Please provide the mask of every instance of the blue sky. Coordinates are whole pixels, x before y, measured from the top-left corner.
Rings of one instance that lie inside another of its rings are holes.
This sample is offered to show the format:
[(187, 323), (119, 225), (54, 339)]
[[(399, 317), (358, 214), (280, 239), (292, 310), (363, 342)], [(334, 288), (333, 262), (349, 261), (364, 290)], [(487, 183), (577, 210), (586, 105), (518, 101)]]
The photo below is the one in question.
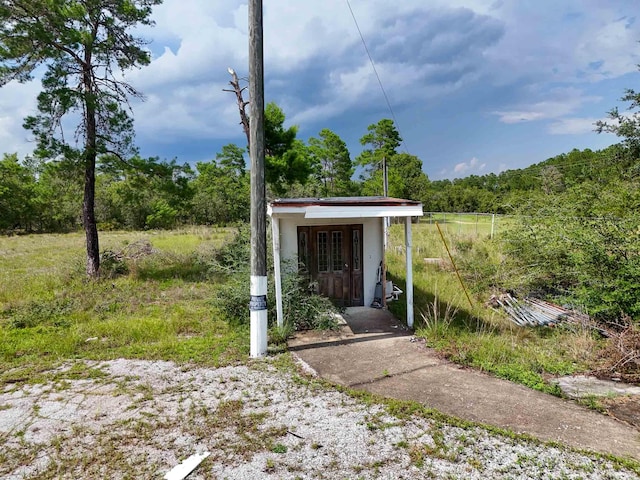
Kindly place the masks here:
[[(461, 177), (523, 167), (577, 147), (599, 149), (616, 142), (615, 136), (594, 134), (592, 124), (614, 106), (626, 88), (636, 88), (640, 79), (640, 22), (636, 0), (594, 0), (445, 0), (351, 0), (351, 4), (391, 103), (406, 150), (422, 159), (425, 172), (433, 179)], [(213, 159), (224, 143), (245, 144), (233, 94), (223, 92), (230, 78), (226, 67), (233, 67), (241, 77), (248, 74), (247, 4), (243, 1), (167, 0), (154, 11), (156, 26), (139, 32), (151, 41), (152, 65), (126, 74), (128, 80), (147, 95), (147, 102), (133, 104), (140, 154), (188, 162)], [(331, 128), (346, 141), (354, 158), (361, 149), (359, 141), (369, 124), (391, 116), (351, 16), (346, 0), (311, 2), (267, 0), (264, 9), (266, 99), (280, 104), (287, 116), (287, 123), (299, 125), (299, 137), (306, 140), (324, 128)], [(29, 153), (33, 148), (21, 119), (34, 111), (38, 81), (24, 85), (10, 84), (0, 89), (0, 141), (5, 152)]]

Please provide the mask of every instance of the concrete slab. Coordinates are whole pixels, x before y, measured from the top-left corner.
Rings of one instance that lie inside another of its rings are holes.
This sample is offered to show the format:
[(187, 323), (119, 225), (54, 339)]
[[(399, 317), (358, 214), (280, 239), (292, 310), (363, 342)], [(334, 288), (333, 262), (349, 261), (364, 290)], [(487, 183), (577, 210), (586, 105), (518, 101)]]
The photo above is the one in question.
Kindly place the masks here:
[(578, 375), (574, 376), (567, 376), (558, 378), (555, 381), (566, 395), (571, 398), (582, 398), (590, 396), (605, 397), (610, 397), (624, 395), (640, 395), (640, 387), (612, 381), (599, 379), (593, 376)]
[(545, 441), (557, 441), (572, 447), (640, 459), (640, 430), (624, 423), (568, 401), (475, 371), (448, 363), (411, 336), (411, 332), (398, 326), (398, 322), (388, 311), (372, 309), (347, 310), (344, 316), (348, 326), (334, 335), (321, 335), (316, 332), (298, 334), (289, 344), (292, 352), (324, 378), (340, 384), (393, 398), (417, 401), (448, 414), (464, 419), (505, 428), (520, 433), (526, 433)]

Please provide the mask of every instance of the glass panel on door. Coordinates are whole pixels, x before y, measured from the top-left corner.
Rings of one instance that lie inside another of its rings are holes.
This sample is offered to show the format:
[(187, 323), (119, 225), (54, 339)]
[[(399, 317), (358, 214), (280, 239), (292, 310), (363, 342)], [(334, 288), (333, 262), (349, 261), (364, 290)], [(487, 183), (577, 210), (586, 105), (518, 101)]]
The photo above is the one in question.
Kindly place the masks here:
[(343, 241), (342, 231), (332, 231), (332, 245), (331, 249), (332, 261), (332, 272), (339, 272), (343, 271), (343, 254), (342, 250), (343, 246), (342, 239)]

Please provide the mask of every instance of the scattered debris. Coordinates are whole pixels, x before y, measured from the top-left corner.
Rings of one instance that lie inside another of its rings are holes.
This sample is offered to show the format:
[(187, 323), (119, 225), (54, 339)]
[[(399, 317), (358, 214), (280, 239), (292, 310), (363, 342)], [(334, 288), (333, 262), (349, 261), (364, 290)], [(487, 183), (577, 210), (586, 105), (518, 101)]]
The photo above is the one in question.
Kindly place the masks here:
[(621, 380), (624, 382), (640, 384), (640, 328), (627, 319), (629, 325), (617, 331), (609, 328), (607, 332), (609, 339), (606, 347), (599, 355), (603, 362), (600, 368), (592, 373), (599, 377)]
[(125, 246), (121, 251), (116, 253), (117, 256), (122, 259), (127, 259), (134, 260), (151, 255), (158, 252), (153, 248), (149, 240), (145, 239), (140, 239)]
[(147, 256), (158, 253), (147, 239), (142, 239), (127, 245), (121, 250), (117, 252), (112, 250), (106, 250), (100, 253), (101, 271), (101, 275), (105, 278), (114, 278), (120, 275), (126, 274), (129, 270), (126, 261), (131, 260), (136, 261)]
[(200, 463), (210, 455), (210, 452), (205, 452), (201, 454), (195, 454), (191, 456), (165, 474), (164, 479), (167, 480), (182, 480), (188, 476)]
[(343, 315), (337, 312), (330, 312), (329, 315), (332, 318), (336, 321), (337, 325), (342, 326), (347, 325), (347, 323)]
[(562, 322), (567, 321), (584, 324), (590, 323), (589, 316), (575, 310), (569, 309), (535, 298), (526, 298), (519, 300), (514, 297), (511, 294), (508, 293), (497, 296), (492, 296), (487, 304), (494, 308), (502, 308), (513, 322), (521, 326), (553, 326)]
[(640, 402), (638, 396), (625, 395), (612, 398), (608, 397), (600, 399), (602, 404), (609, 414), (634, 426), (640, 428)]
[(427, 258), (423, 258), (423, 260), (426, 264), (430, 265), (434, 265), (443, 270), (448, 269), (449, 265), (447, 261), (443, 258), (437, 257), (425, 257)]

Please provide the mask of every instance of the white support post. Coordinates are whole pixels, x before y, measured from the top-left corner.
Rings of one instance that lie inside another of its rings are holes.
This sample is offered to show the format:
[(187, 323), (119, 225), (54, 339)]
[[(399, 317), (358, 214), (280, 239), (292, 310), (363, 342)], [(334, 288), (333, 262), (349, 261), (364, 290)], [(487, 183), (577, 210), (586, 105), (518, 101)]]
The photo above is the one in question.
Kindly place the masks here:
[(407, 324), (409, 328), (413, 328), (414, 320), (413, 295), (413, 283), (412, 260), (412, 224), (411, 222), (412, 218), (408, 215), (405, 222), (405, 238), (406, 260), (406, 286), (405, 290), (407, 302)]
[(252, 300), (250, 306), (250, 356), (254, 358), (266, 356), (267, 351), (267, 340), (268, 320), (266, 304), (267, 288), (267, 277), (251, 275), (250, 282), (250, 293)]
[(272, 230), (272, 241), (273, 245), (274, 267), (275, 287), (277, 318), (277, 324), (280, 328), (283, 324), (282, 291), (281, 274), (281, 262), (279, 218), (273, 216), (271, 220)]
[(382, 295), (381, 304), (383, 308), (387, 308), (387, 304), (386, 295), (387, 295), (386, 288), (386, 255), (387, 243), (386, 217), (382, 217), (383, 239), (383, 247), (382, 252), (381, 271)]

